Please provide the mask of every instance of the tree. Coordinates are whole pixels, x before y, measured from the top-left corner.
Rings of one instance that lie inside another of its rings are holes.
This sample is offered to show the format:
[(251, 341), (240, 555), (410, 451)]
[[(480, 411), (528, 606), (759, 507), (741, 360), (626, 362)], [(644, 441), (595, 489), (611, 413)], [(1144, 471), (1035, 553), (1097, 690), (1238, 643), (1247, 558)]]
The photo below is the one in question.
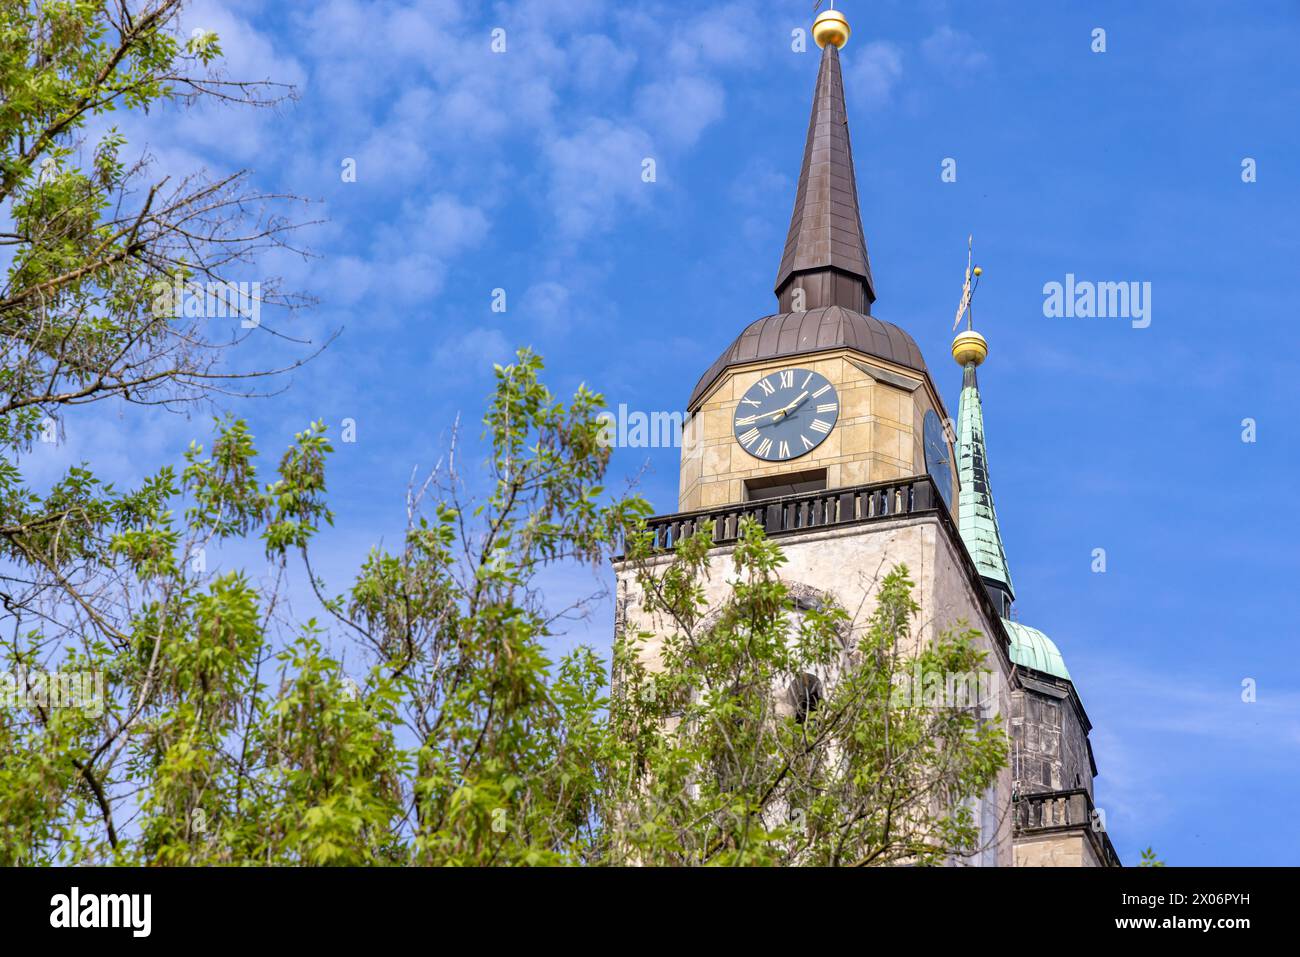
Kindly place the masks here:
[[(497, 391), (484, 420), (492, 451), (490, 493), (475, 506), (455, 470), (440, 467), (408, 496), (408, 528), (399, 551), (373, 551), (346, 593), (332, 596), (312, 570), (311, 543), (330, 520), (324, 471), (330, 447), (319, 424), (301, 433), (282, 458), (274, 482), (258, 482), (252, 438), (239, 420), (221, 420), (210, 452), (193, 445), (179, 474), (167, 468), (128, 494), (102, 493), (94, 502), (112, 528), (108, 559), (131, 599), (100, 609), (121, 641), (89, 640), (59, 662), (61, 669), (103, 676), (99, 708), (61, 707), (32, 693), (1, 713), (0, 857), (4, 862), (231, 863), (936, 863), (974, 849), (978, 837), (968, 800), (984, 791), (1005, 758), (1005, 736), (970, 703), (917, 702), (899, 694), (895, 677), (906, 664), (943, 674), (972, 671), (981, 663), (970, 632), (947, 632), (915, 658), (907, 652), (914, 605), (905, 568), (885, 576), (875, 613), (846, 647), (846, 615), (834, 607), (809, 609), (791, 634), (792, 600), (778, 573), (781, 551), (751, 524), (736, 551), (734, 592), (703, 629), (700, 582), (709, 564), (708, 541), (693, 537), (655, 572), (642, 531), (645, 502), (602, 492), (609, 451), (601, 442), (600, 396), (582, 387), (566, 405), (540, 383), (541, 361), (527, 351), (497, 373)], [(684, 626), (668, 637), (663, 670), (652, 674), (637, 647), (645, 635), (625, 634), (615, 647), (616, 692), (606, 698), (606, 667), (591, 648), (580, 648), (552, 665), (545, 644), (564, 609), (548, 608), (536, 580), (541, 569), (557, 560), (602, 564), (624, 539), (655, 607), (672, 611)], [(255, 536), (279, 570), (268, 584), (237, 571), (205, 573), (184, 558), (196, 548)], [(301, 568), (327, 616), (300, 622), (279, 611), (293, 568)], [(9, 664), (36, 672), (50, 635), (38, 621), (14, 634)], [(792, 702), (779, 694), (791, 677), (818, 677)]]
[(295, 225), (283, 212), (294, 199), (254, 189), (245, 171), (213, 176), (198, 170), (178, 182), (155, 173), (147, 155), (128, 160), (126, 140), (114, 126), (89, 133), (93, 117), (215, 100), (234, 105), (269, 106), (293, 92), (274, 83), (227, 80), (219, 71), (220, 43), (213, 33), (178, 37), (181, 0), (150, 0), (142, 3), (0, 0), (0, 195), (6, 226), (0, 237), (8, 258), (0, 298), (0, 474), (0, 559), (10, 564), (1, 584), (5, 606), (44, 616), (60, 615), (70, 631), (96, 632), (104, 640), (123, 641), (97, 606), (103, 579), (97, 558), (110, 517), (97, 500), (100, 489), (88, 469), (73, 469), (47, 493), (30, 488), (15, 462), (36, 441), (55, 442), (67, 416), (83, 405), (106, 401), (182, 408), (217, 395), (253, 393), (256, 379), (284, 370), (238, 369), (229, 358), (232, 346), (265, 328), (262, 307), (301, 305), (303, 298), (285, 293), (274, 278), (244, 279), (267, 248), (286, 248)]
[(1166, 866), (1164, 861), (1158, 857), (1153, 848), (1150, 846), (1142, 851), (1141, 856), (1140, 867), (1162, 867)]
[[(586, 649), (551, 667), (542, 648), (553, 621), (534, 583), (539, 569), (556, 560), (601, 561), (616, 537), (646, 511), (637, 499), (600, 503), (608, 450), (600, 445), (599, 396), (581, 388), (569, 405), (557, 402), (539, 381), (540, 359), (522, 352), (519, 363), (498, 369), (498, 390), (484, 421), (493, 445), (494, 490), (480, 505), (465, 507), (456, 473), (439, 469), (409, 496), (407, 533), (399, 553), (372, 552), (348, 593), (331, 597), (311, 569), (310, 544), (332, 517), (326, 503), (325, 461), (331, 449), (319, 424), (298, 435), (269, 484), (257, 481), (253, 440), (240, 420), (221, 420), (210, 451), (192, 445), (180, 474), (168, 467), (128, 494), (91, 486), (86, 495), (108, 536), (102, 563), (123, 585), (117, 600), (96, 607), (114, 640), (54, 641), (62, 632), (20, 615), (5, 658), (22, 685), (8, 690), (15, 706), (1, 710), (0, 861), (7, 863), (548, 863), (588, 859), (597, 839), (600, 759), (607, 741), (603, 664)], [(262, 584), (242, 572), (205, 572), (186, 558), (199, 550), (246, 538), (260, 539), (278, 574)], [(299, 561), (329, 618), (298, 622), (280, 612), (294, 560)], [(59, 698), (47, 678), (51, 643), (59, 645), (61, 674), (94, 675), (104, 683), (97, 700)], [(355, 678), (332, 650), (345, 641), (365, 656)], [(430, 489), (446, 493), (425, 515), (423, 503)]]
[[(34, 488), (18, 463), (35, 441), (54, 442), (78, 407), (97, 402), (185, 407), (225, 394), (254, 394), (257, 379), (285, 370), (238, 368), (230, 347), (271, 326), (262, 307), (296, 307), (306, 300), (283, 291), (273, 276), (247, 281), (243, 275), (268, 248), (287, 248), (295, 224), (284, 213), (296, 200), (257, 190), (243, 171), (214, 175), (198, 170), (179, 180), (155, 174), (148, 155), (131, 156), (118, 128), (101, 124), (111, 113), (216, 101), (235, 106), (269, 107), (294, 92), (273, 82), (227, 79), (219, 70), (220, 40), (212, 33), (179, 36), (180, 0), (40, 2), (0, 0), (0, 201), (3, 205), (5, 273), (0, 293), (0, 599), (13, 628), (8, 650), (11, 677), (56, 659), (68, 667), (102, 661), (105, 648), (126, 654), (138, 637), (133, 623), (142, 584), (123, 569), (124, 533), (142, 540), (155, 509), (172, 490), (172, 474), (161, 475), (129, 496), (103, 485), (87, 465), (72, 468), (49, 488)], [(101, 769), (117, 736), (84, 746), (95, 732), (86, 718), (37, 708), (34, 715), (48, 727), (51, 750), (26, 767), (6, 764), (20, 807), (3, 819), (40, 837), (50, 802), (71, 788), (84, 790), (113, 843), (116, 839), (109, 811), (113, 796)], [(160, 551), (150, 558), (161, 569), (169, 560)]]

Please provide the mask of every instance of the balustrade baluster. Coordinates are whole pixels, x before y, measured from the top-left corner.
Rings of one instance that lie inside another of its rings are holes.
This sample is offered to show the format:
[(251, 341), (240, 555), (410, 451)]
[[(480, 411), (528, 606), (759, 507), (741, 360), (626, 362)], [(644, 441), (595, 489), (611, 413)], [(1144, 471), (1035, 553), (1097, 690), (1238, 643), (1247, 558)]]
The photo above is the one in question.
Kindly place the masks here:
[(912, 490), (911, 511), (919, 511), (928, 509), (934, 506), (934, 487), (929, 480), (923, 479), (913, 483)]

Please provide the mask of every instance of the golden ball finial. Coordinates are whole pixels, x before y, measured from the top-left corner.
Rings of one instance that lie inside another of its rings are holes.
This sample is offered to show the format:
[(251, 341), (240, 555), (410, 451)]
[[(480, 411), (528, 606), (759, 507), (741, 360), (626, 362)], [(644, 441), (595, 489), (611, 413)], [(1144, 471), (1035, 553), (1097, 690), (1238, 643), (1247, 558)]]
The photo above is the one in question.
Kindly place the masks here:
[(972, 363), (978, 366), (988, 355), (988, 344), (983, 336), (971, 328), (958, 334), (954, 340), (951, 349), (954, 360), (962, 367)]
[(814, 38), (819, 47), (824, 48), (829, 42), (837, 48), (842, 49), (847, 42), (850, 32), (850, 28), (845, 17), (838, 11), (831, 8), (819, 14), (815, 19), (812, 29)]
[(978, 277), (982, 275), (982, 267), (976, 265), (973, 270), (973, 276)]

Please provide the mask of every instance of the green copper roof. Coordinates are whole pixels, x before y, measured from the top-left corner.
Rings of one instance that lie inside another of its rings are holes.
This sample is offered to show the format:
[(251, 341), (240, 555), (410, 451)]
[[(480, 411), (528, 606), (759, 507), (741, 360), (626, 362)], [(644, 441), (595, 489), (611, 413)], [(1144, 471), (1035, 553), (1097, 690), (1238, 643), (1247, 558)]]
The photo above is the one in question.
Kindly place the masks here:
[(989, 480), (982, 408), (974, 363), (965, 367), (957, 422), (957, 460), (960, 485), (958, 520), (960, 533), (981, 575), (1004, 586), (1014, 596), (1010, 573), (999, 529)]
[(1027, 667), (1068, 680), (1072, 680), (1066, 666), (1062, 655), (1054, 643), (1041, 631), (1004, 618), (1003, 622), (1011, 640), (1011, 659), (1016, 664)]

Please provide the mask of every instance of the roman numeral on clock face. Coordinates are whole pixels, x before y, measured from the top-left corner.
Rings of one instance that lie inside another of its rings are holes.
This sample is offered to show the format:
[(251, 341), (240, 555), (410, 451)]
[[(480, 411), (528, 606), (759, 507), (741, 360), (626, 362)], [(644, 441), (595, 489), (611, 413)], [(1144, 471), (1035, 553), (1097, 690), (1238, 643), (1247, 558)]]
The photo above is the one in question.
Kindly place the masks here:
[(837, 409), (837, 403), (823, 403), (816, 406), (816, 411), (819, 413), (834, 413)]
[(743, 446), (747, 448), (761, 437), (758, 428), (751, 428), (739, 436), (738, 440)]
[(778, 455), (782, 459), (790, 457), (790, 448), (788, 443), (784, 441), (779, 442)]
[(831, 425), (825, 421), (820, 419), (814, 419), (810, 426), (811, 429), (822, 434), (828, 434), (831, 429)]
[(766, 395), (771, 396), (775, 391), (775, 387), (766, 379), (761, 379), (758, 383)]
[(819, 398), (833, 387), (829, 382), (811, 394), (815, 398)]
[(772, 447), (773, 443), (771, 439), (764, 438), (755, 451), (758, 456), (766, 458)]
[(810, 450), (814, 447), (814, 443), (810, 441), (806, 435), (802, 434), (800, 436), (801, 443), (803, 444), (805, 451)]
[(779, 380), (781, 388), (788, 388), (793, 386), (794, 370), (787, 370), (779, 373)]

